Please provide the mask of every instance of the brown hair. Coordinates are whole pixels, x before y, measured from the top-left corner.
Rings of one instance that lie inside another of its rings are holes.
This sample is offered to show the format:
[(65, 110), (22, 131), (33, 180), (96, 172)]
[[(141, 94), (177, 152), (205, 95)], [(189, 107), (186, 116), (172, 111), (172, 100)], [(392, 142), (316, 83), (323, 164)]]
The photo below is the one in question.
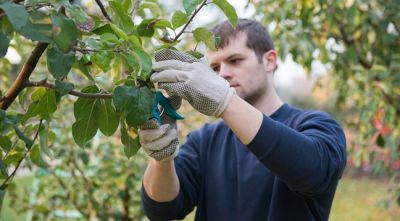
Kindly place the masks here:
[(223, 48), (229, 44), (229, 40), (237, 35), (237, 34), (242, 32), (246, 34), (247, 38), (246, 46), (254, 51), (260, 63), (263, 55), (267, 52), (274, 49), (274, 46), (270, 36), (264, 26), (263, 26), (258, 22), (253, 20), (247, 19), (239, 19), (236, 28), (233, 28), (229, 21), (225, 21), (216, 26), (211, 30), (214, 35), (221, 39), (217, 46), (219, 48)]

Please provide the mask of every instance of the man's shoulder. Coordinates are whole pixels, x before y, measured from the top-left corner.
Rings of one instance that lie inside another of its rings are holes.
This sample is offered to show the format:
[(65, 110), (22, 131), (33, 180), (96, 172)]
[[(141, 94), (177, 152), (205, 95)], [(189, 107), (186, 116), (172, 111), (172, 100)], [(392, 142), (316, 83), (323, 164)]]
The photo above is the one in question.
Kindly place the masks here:
[(290, 119), (291, 123), (295, 125), (297, 125), (302, 124), (308, 122), (321, 122), (325, 121), (337, 123), (337, 121), (328, 113), (322, 110), (312, 109), (303, 109), (298, 107), (290, 106), (290, 110), (288, 113), (288, 118), (286, 119)]

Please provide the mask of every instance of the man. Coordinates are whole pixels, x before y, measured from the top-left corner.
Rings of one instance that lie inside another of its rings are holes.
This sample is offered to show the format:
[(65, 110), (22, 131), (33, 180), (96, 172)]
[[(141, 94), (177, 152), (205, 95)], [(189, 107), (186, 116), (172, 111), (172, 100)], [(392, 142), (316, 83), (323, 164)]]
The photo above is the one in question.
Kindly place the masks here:
[(150, 159), (143, 179), (142, 202), (145, 213), (152, 220), (161, 220), (182, 219), (196, 207), (196, 220), (270, 220), (274, 221), (303, 220), (328, 220), (329, 214), (337, 184), (342, 174), (346, 160), (346, 147), (344, 134), (339, 125), (328, 114), (318, 111), (310, 111), (298, 109), (282, 102), (274, 89), (273, 74), (277, 64), (277, 54), (265, 28), (255, 21), (240, 18), (235, 30), (227, 21), (213, 28), (213, 33), (223, 39), (217, 51), (209, 51), (208, 56), (211, 68), (198, 62), (191, 63), (174, 60), (156, 62), (153, 66), (155, 72), (150, 79), (170, 94), (187, 100), (195, 109), (204, 114), (222, 118), (220, 122), (213, 124), (207, 124), (200, 129), (188, 135), (186, 142), (181, 146), (177, 156), (168, 154), (157, 155), (157, 153), (173, 153), (177, 145), (177, 134), (173, 121), (156, 129), (143, 129), (138, 133), (143, 149), (156, 159)]

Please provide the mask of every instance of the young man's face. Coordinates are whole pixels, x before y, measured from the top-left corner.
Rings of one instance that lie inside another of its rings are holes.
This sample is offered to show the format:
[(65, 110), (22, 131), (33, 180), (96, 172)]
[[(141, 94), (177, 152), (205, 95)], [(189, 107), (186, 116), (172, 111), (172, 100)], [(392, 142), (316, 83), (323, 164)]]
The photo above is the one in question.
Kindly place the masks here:
[(235, 88), (237, 94), (243, 99), (252, 104), (259, 101), (267, 93), (269, 85), (267, 80), (268, 74), (268, 62), (264, 59), (260, 62), (254, 51), (246, 46), (247, 35), (244, 33), (239, 33), (234, 37), (229, 40), (229, 44), (217, 51), (209, 51), (208, 56), (210, 67), (222, 77), (226, 79), (230, 84), (230, 86)]

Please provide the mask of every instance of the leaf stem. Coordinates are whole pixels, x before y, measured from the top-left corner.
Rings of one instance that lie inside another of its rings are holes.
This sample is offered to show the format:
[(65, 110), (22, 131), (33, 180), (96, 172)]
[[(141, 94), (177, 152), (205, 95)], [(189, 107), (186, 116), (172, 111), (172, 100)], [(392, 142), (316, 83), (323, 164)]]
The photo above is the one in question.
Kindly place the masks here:
[[(84, 98), (101, 99), (110, 99), (112, 98), (112, 94), (106, 93), (85, 93), (74, 90), (73, 90), (68, 93), (69, 94), (78, 97)], [(46, 82), (46, 80), (42, 80), (44, 81), (38, 81), (36, 82), (30, 81), (25, 84), (26, 87), (45, 87), (51, 89), (55, 89), (55, 85), (50, 83)]]
[(204, 0), (198, 8), (196, 9), (195, 10), (191, 16), (188, 21), (182, 29), (175, 37), (173, 40), (173, 42), (177, 41), (182, 34), (183, 34), (190, 23), (199, 11), (207, 4), (207, 0)]
[(106, 10), (105, 9), (104, 5), (102, 4), (101, 0), (95, 0), (97, 4), (101, 10), (102, 13), (106, 18), (109, 22), (112, 22), (112, 20), (109, 16)]

